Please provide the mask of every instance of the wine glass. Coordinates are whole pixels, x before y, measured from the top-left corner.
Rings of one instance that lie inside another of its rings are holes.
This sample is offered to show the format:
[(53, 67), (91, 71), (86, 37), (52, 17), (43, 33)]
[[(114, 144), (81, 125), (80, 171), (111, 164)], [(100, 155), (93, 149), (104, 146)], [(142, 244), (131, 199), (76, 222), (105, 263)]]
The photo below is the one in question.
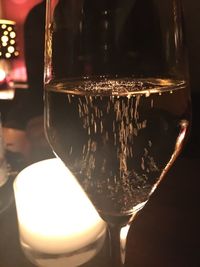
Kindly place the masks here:
[(164, 1), (156, 0), (126, 0), (122, 1), (112, 0), (76, 0), (63, 0), (57, 1), (47, 0), (45, 58), (45, 131), (49, 142), (54, 152), (66, 165), (77, 179), (87, 194), (102, 218), (107, 222), (110, 235), (112, 266), (125, 266), (126, 243), (129, 227), (139, 210), (143, 207), (179, 154), (189, 132), (191, 115), (186, 52), (183, 25), (181, 0), (168, 0)]

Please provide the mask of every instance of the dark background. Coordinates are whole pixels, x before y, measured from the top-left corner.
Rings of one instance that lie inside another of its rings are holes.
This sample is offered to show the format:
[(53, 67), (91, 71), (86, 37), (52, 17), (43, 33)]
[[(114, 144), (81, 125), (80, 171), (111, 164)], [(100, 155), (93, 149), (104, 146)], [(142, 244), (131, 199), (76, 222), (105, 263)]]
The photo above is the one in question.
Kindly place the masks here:
[(190, 147), (190, 151), (189, 152), (191, 156), (195, 157), (199, 157), (200, 141), (200, 127), (199, 123), (200, 119), (200, 0), (183, 0), (184, 14), (185, 22), (185, 26), (187, 45), (188, 50), (189, 68), (190, 79), (191, 89), (192, 102), (193, 114), (193, 118), (192, 129), (189, 143)]
[(189, 59), (189, 67), (191, 83), (192, 91), (194, 93), (200, 93), (200, 78), (199, 80), (200, 74), (200, 1), (198, 0), (183, 0), (184, 11), (185, 23), (186, 34), (188, 51)]

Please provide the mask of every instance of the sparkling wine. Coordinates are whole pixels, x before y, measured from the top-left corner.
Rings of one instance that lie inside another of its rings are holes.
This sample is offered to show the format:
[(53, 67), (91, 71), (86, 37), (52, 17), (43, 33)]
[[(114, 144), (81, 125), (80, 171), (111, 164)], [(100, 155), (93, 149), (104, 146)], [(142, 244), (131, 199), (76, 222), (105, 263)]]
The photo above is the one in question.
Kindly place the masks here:
[(46, 88), (45, 103), (47, 108), (45, 113), (47, 137), (54, 151), (65, 163), (78, 180), (102, 216), (106, 217), (130, 216), (136, 210), (143, 206), (171, 164), (178, 154), (189, 126), (188, 104), (186, 95), (186, 85), (185, 81), (157, 79), (113, 79), (99, 78), (93, 80), (85, 79), (77, 81), (62, 81), (50, 84)]

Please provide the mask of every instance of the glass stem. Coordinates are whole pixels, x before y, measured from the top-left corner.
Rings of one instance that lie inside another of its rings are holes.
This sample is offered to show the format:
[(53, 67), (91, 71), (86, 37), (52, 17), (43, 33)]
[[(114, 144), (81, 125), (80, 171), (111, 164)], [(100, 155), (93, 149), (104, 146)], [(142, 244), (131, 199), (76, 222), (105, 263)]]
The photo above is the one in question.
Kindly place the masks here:
[(109, 235), (110, 239), (110, 253), (112, 265), (110, 266), (117, 267), (123, 267), (125, 266), (126, 250), (126, 245), (127, 237), (130, 226), (130, 224), (128, 224), (124, 226), (118, 225), (108, 224)]

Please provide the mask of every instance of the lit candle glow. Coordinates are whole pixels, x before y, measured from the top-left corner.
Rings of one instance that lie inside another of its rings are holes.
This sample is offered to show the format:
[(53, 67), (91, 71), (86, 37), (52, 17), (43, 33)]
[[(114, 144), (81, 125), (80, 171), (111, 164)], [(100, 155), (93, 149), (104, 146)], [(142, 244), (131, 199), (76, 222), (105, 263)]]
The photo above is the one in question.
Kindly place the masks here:
[(22, 241), (27, 244), (33, 249), (41, 252), (54, 254), (70, 252), (80, 249), (95, 241), (98, 237), (106, 232), (106, 226), (96, 211), (76, 180), (64, 164), (57, 159), (51, 159), (36, 163), (24, 169), (17, 177), (14, 183), (14, 189), (19, 225), (20, 236)]

